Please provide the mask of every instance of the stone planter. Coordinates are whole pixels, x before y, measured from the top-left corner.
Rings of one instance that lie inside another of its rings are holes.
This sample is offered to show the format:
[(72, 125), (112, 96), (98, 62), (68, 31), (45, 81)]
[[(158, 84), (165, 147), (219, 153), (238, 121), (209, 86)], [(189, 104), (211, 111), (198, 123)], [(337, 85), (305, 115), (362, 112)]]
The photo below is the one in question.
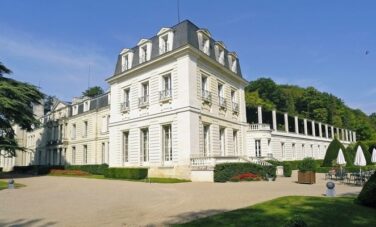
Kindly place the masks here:
[(305, 184), (314, 184), (316, 181), (315, 172), (310, 171), (306, 171), (304, 172), (298, 171), (298, 183)]

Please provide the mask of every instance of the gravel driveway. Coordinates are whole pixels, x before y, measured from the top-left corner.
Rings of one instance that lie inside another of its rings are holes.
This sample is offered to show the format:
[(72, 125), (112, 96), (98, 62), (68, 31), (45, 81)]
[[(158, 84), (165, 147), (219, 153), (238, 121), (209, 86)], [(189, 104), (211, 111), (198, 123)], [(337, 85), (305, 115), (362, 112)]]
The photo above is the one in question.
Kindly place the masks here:
[[(295, 171), (291, 178), (279, 178), (274, 182), (210, 183), (149, 184), (148, 183), (113, 180), (88, 179), (82, 178), (45, 176), (16, 179), (17, 182), (27, 185), (26, 187), (14, 190), (0, 190), (0, 226), (130, 226), (164, 226), (172, 223), (183, 222), (216, 213), (240, 208), (282, 196), (291, 195), (306, 195), (321, 196), (325, 191), (324, 174), (317, 174), (317, 183), (313, 185), (301, 185), (294, 182), (297, 178)], [(336, 184), (337, 195), (346, 195), (359, 193), (360, 187)]]

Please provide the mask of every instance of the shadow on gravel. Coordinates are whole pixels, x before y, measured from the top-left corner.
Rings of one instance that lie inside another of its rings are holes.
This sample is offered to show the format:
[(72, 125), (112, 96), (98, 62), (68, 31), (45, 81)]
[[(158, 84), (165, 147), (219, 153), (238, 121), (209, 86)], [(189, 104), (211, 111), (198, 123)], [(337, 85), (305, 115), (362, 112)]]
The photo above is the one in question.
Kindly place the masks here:
[(30, 220), (24, 219), (18, 219), (11, 221), (7, 221), (0, 219), (0, 226), (9, 227), (27, 227), (32, 226), (45, 227), (52, 226), (57, 224), (57, 222), (49, 222), (43, 223), (43, 219), (34, 219)]
[[(169, 226), (173, 224), (185, 223), (190, 221), (206, 217), (221, 213), (228, 211), (229, 210), (219, 209), (213, 209), (209, 210), (205, 210), (192, 212), (188, 212), (177, 215), (170, 218), (171, 219), (163, 223), (163, 225)], [(150, 224), (152, 225), (147, 225), (150, 226), (158, 226), (156, 225)]]

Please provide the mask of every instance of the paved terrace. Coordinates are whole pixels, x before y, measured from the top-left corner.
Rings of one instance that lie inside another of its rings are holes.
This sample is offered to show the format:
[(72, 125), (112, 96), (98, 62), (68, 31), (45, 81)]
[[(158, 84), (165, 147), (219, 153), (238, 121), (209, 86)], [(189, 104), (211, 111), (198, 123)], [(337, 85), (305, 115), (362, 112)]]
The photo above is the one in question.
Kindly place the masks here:
[[(65, 177), (46, 176), (15, 179), (19, 183), (26, 184), (27, 187), (14, 190), (0, 190), (0, 226), (18, 225), (23, 226), (98, 226), (163, 226), (171, 223), (182, 222), (217, 213), (244, 207), (282, 196), (293, 195), (304, 195), (321, 196), (325, 191), (325, 182), (323, 174), (317, 174), (317, 183), (313, 185), (304, 185), (295, 183), (298, 174), (294, 171), (292, 178), (279, 178), (274, 182), (209, 183), (152, 184), (115, 180), (105, 180)], [(337, 194), (342, 195), (349, 195), (359, 193), (362, 188), (341, 184), (336, 184)]]

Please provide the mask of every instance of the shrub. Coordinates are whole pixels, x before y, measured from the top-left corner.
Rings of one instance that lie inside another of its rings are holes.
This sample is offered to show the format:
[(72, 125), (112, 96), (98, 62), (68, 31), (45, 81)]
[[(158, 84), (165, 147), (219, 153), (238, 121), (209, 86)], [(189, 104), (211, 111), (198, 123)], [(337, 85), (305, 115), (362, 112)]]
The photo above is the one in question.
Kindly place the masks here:
[(2, 172), (3, 168), (1, 166), (0, 168), (0, 172)]
[(323, 163), (324, 168), (325, 167), (329, 167), (333, 166), (333, 161), (335, 162), (336, 159), (338, 155), (339, 149), (340, 149), (343, 151), (347, 166), (351, 166), (352, 164), (352, 160), (350, 156), (345, 148), (340, 142), (339, 140), (335, 138), (329, 145), (326, 152)]
[(283, 163), (283, 168), (284, 176), (287, 177), (291, 177), (292, 173), (292, 169), (290, 164), (286, 162)]
[(372, 207), (376, 208), (376, 171), (365, 184), (362, 190), (358, 196), (358, 202), (362, 204), (363, 205)]
[(13, 172), (17, 173), (26, 174), (31, 174), (42, 175), (50, 173), (50, 170), (53, 169), (64, 169), (64, 166), (57, 166), (39, 165), (31, 165), (29, 166), (14, 166), (13, 168)]
[(228, 181), (233, 177), (239, 175), (243, 173), (253, 173), (257, 175), (261, 176), (261, 178), (265, 179), (269, 176), (273, 178), (275, 178), (276, 171), (276, 167), (272, 165), (268, 166), (262, 166), (257, 164), (251, 163), (225, 163), (221, 164), (217, 164), (215, 167), (214, 172), (214, 181), (217, 182), (224, 182)]
[(316, 172), (317, 166), (315, 160), (313, 158), (307, 157), (308, 158), (304, 158), (299, 165), (298, 168), (299, 171), (304, 172), (309, 171)]
[(108, 168), (105, 172), (105, 174), (104, 174), (106, 178), (127, 179), (133, 179), (137, 180), (140, 179), (144, 179), (147, 177), (148, 173), (148, 169), (146, 168)]
[(99, 175), (105, 175), (106, 170), (108, 169), (108, 165), (106, 164), (103, 164), (99, 165), (70, 165), (65, 167), (65, 169), (70, 170), (79, 170), (90, 173), (90, 174)]
[(307, 225), (304, 221), (299, 215), (295, 215), (294, 217), (289, 220), (285, 223), (284, 227), (307, 227)]

